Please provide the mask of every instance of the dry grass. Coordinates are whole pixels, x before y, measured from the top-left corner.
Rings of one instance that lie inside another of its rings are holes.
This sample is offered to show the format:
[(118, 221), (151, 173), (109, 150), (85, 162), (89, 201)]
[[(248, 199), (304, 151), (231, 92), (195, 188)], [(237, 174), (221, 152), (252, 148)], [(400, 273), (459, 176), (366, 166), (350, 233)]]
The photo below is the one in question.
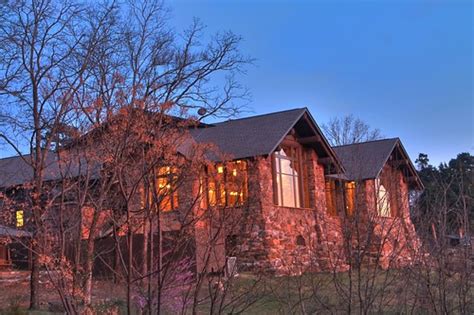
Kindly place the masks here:
[[(297, 277), (258, 277), (253, 274), (241, 274), (229, 287), (226, 297), (227, 303), (221, 313), (263, 314), (315, 314), (330, 314), (347, 313), (348, 299), (344, 299), (334, 285), (334, 275), (329, 273), (320, 273), (316, 274), (308, 274)], [(406, 279), (400, 276), (404, 271), (392, 271), (388, 273), (382, 271), (375, 279), (374, 292), (381, 292), (380, 288), (385, 285), (383, 299), (375, 299), (372, 310), (378, 313), (389, 314), (399, 314), (411, 311), (417, 313), (426, 314), (430, 312), (429, 307), (416, 301), (410, 293), (412, 289)], [(28, 272), (23, 272), (12, 278), (8, 279), (8, 275), (0, 274), (0, 314), (24, 314), (28, 304), (29, 293)], [(124, 286), (116, 285), (109, 281), (94, 281), (93, 299), (97, 307), (97, 314), (118, 314), (125, 304)], [(40, 296), (42, 302), (41, 306), (42, 310), (47, 311), (50, 303), (56, 304), (60, 303), (57, 293), (53, 287), (42, 281), (42, 288)], [(341, 273), (336, 276), (340, 284), (347, 289), (349, 282), (348, 273)], [(211, 308), (207, 301), (198, 307), (199, 314), (210, 314)], [(356, 298), (352, 306), (352, 312), (358, 312), (359, 305)], [(400, 277), (397, 281), (390, 282), (387, 287), (386, 276), (396, 279)], [(204, 300), (208, 292), (207, 287), (202, 293)], [(413, 309), (408, 308), (406, 303), (416, 305)], [(474, 293), (471, 288), (471, 301), (474, 301)], [(452, 302), (455, 303), (455, 295)], [(456, 277), (451, 278), (455, 281)]]

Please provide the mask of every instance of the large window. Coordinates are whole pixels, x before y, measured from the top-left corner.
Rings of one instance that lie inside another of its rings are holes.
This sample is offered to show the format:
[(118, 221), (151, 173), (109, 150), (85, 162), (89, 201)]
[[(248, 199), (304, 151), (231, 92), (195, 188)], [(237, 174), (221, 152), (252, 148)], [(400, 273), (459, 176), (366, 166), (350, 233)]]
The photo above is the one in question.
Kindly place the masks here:
[(376, 179), (375, 182), (376, 189), (377, 207), (377, 211), (379, 216), (386, 217), (390, 217), (391, 215), (390, 195), (389, 191), (385, 186), (380, 179)]
[(153, 209), (157, 205), (159, 210), (166, 211), (176, 210), (178, 207), (177, 173), (177, 169), (171, 167), (161, 167), (157, 170), (156, 181), (150, 185), (149, 189), (142, 189), (142, 206), (145, 207), (146, 205), (145, 203), (148, 198), (148, 205)]
[(344, 187), (345, 197), (345, 203), (346, 213), (347, 215), (352, 216), (354, 213), (356, 202), (356, 183), (354, 182), (346, 182)]
[(275, 203), (278, 205), (288, 207), (307, 207), (309, 202), (307, 184), (306, 186), (307, 180), (302, 171), (302, 152), (296, 147), (282, 147), (274, 153), (274, 181)]
[(156, 186), (157, 186), (160, 205), (160, 210), (167, 211), (176, 210), (178, 206), (177, 176), (177, 169), (170, 167), (160, 167), (158, 173), (157, 182)]
[(248, 184), (247, 165), (246, 161), (238, 160), (237, 161), (229, 162), (225, 164), (219, 164), (214, 168), (208, 170), (207, 183), (207, 198), (209, 206), (238, 206), (243, 204), (246, 202), (248, 193)]

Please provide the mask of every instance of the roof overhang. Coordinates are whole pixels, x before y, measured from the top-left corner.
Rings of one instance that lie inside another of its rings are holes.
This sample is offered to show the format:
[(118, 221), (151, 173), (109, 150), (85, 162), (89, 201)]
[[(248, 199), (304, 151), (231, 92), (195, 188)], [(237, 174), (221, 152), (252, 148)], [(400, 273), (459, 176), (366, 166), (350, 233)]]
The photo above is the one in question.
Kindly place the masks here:
[(304, 110), (290, 127), (285, 134), (283, 134), (280, 140), (272, 149), (268, 154), (269, 155), (273, 153), (283, 141), (286, 136), (290, 133), (293, 128), (297, 127), (302, 122), (306, 123), (310, 127), (311, 131), (311, 135), (306, 136), (298, 139), (298, 142), (304, 145), (311, 146), (317, 151), (320, 163), (327, 165), (332, 165), (338, 174), (346, 172), (341, 162), (327, 140), (316, 122), (307, 108), (304, 108)]
[[(408, 184), (417, 190), (424, 190), (424, 186), (419, 176), (417, 171), (410, 158), (401, 141), (398, 137), (397, 140), (394, 144), (390, 153), (385, 160), (383, 165), (387, 164), (390, 158), (397, 149), (401, 155), (401, 157), (398, 161), (400, 166), (405, 166), (408, 172), (407, 178)], [(380, 169), (377, 175), (378, 178), (383, 170)]]

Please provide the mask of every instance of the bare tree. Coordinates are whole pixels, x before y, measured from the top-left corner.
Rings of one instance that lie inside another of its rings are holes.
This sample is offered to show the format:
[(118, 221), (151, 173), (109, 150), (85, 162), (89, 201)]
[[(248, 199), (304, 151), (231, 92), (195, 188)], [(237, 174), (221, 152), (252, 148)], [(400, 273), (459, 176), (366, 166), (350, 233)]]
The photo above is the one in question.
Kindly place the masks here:
[[(85, 207), (92, 208), (91, 220), (88, 224), (87, 247), (82, 245), (81, 226), (70, 227), (65, 222), (60, 230), (74, 230), (76, 252), (85, 251), (85, 260), (76, 259), (74, 270), (81, 271), (80, 265), (85, 262), (84, 278), (75, 273), (73, 283), (83, 283), (81, 291), (86, 307), (90, 308), (93, 261), (95, 257), (95, 240), (99, 230), (99, 222), (112, 190), (118, 188), (125, 200), (132, 197), (139, 186), (140, 177), (147, 176), (153, 168), (149, 168), (134, 180), (135, 185), (112, 186), (117, 180), (121, 185), (126, 182), (125, 175), (132, 171), (131, 163), (137, 156), (125, 147), (136, 134), (142, 139), (155, 134), (165, 134), (166, 125), (160, 118), (157, 128), (148, 129), (122, 128), (115, 139), (98, 150), (92, 150), (84, 145), (95, 145), (97, 130), (110, 125), (116, 115), (128, 113), (132, 123), (135, 110), (157, 114), (161, 117), (176, 115), (183, 121), (181, 128), (207, 116), (232, 116), (243, 106), (236, 100), (246, 100), (247, 92), (235, 79), (252, 60), (239, 52), (240, 37), (230, 32), (219, 33), (209, 38), (205, 36), (204, 27), (196, 20), (184, 33), (177, 35), (167, 24), (166, 9), (160, 1), (129, 2), (120, 7), (112, 1), (104, 4), (33, 0), (27, 3), (10, 1), (0, 9), (2, 22), (0, 30), (0, 94), (2, 101), (0, 138), (17, 152), (33, 170), (33, 180), (29, 183), (34, 234), (30, 308), (38, 308), (39, 257), (54, 256), (54, 261), (67, 258), (63, 251), (46, 252), (41, 240), (52, 230), (46, 229), (44, 219), (59, 209), (72, 209), (61, 202), (69, 191), (75, 191), (74, 214), (80, 218)], [(68, 187), (57, 187), (60, 196), (50, 196), (45, 187), (45, 172), (48, 157), (54, 148), (59, 161), (61, 155), (86, 169), (75, 182), (67, 182)], [(69, 146), (62, 147), (65, 133), (73, 130), (75, 135), (68, 135), (68, 141), (78, 144), (79, 153), (69, 150)], [(98, 164), (104, 177), (99, 180), (92, 178)], [(154, 142), (160, 149), (167, 149), (158, 140)], [(170, 156), (157, 155), (156, 159), (162, 161)], [(22, 155), (27, 147), (30, 155)], [(200, 118), (193, 112), (200, 109)], [(42, 266), (48, 268), (42, 259)], [(114, 149), (104, 153), (104, 149)]]
[(370, 141), (380, 139), (383, 137), (379, 129), (372, 129), (367, 123), (351, 114), (340, 118), (338, 117), (331, 118), (328, 123), (322, 125), (322, 129), (326, 137), (332, 146), (337, 146)]
[[(7, 1), (1, 8), (0, 49), (0, 97), (2, 101), (2, 116), (0, 138), (15, 150), (33, 170), (33, 175), (30, 192), (32, 215), (32, 220), (36, 226), (32, 244), (33, 266), (32, 264), (30, 307), (37, 308), (39, 304), (38, 295), (39, 257), (43, 251), (40, 243), (42, 219), (46, 209), (43, 200), (45, 195), (44, 186), (44, 171), (46, 167), (49, 150), (54, 147), (54, 143), (71, 110), (71, 105), (74, 95), (82, 85), (84, 72), (90, 63), (91, 52), (97, 43), (96, 30), (101, 27), (101, 23), (85, 25), (82, 21), (84, 7), (77, 3), (58, 1), (35, 0), (26, 2)], [(21, 155), (25, 150), (29, 152), (29, 156)], [(110, 13), (102, 11), (104, 15)]]

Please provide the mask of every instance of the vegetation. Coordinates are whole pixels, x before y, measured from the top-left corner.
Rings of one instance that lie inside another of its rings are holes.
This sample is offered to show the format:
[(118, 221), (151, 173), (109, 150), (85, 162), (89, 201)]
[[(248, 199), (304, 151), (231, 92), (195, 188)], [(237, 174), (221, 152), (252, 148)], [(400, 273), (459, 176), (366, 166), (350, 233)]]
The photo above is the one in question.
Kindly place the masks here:
[[(2, 192), (1, 210), (6, 220), (20, 219), (6, 216), (20, 209), (31, 209), (31, 214), (17, 213), (33, 234), (32, 242), (23, 244), (32, 251), (32, 269), (29, 283), (1, 284), (0, 290), (4, 312), (20, 314), (27, 307), (32, 310), (43, 308), (40, 301), (50, 301), (69, 314), (90, 314), (122, 311), (130, 314), (197, 313), (382, 313), (473, 313), (471, 248), (462, 243), (454, 249), (446, 238), (454, 233), (470, 236), (472, 232), (472, 156), (465, 154), (438, 168), (430, 167), (426, 155), (419, 158), (420, 173), (428, 189), (412, 203), (423, 246), (415, 260), (405, 269), (380, 269), (364, 262), (380, 258), (384, 239), (373, 252), (352, 245), (363, 243), (358, 232), (366, 228), (355, 212), (344, 231), (344, 256), (325, 248), (330, 259), (348, 258), (348, 272), (315, 273), (308, 269), (304, 274), (291, 277), (249, 274), (233, 277), (234, 271), (212, 274), (212, 260), (228, 221), (215, 211), (195, 211), (202, 198), (202, 169), (210, 170), (205, 179), (215, 184), (219, 173), (203, 152), (213, 152), (213, 148), (189, 145), (188, 128), (198, 126), (206, 116), (228, 117), (240, 112), (248, 93), (235, 79), (253, 61), (240, 52), (240, 36), (225, 31), (208, 38), (198, 20), (178, 37), (166, 23), (167, 11), (161, 2), (152, 0), (117, 2), (34, 0), (29, 2), (7, 1), (0, 9), (0, 141), (14, 149), (33, 172), (31, 182)], [(341, 120), (334, 120), (324, 128), (332, 144), (337, 145), (378, 139), (381, 133), (351, 115)], [(174, 242), (166, 243), (166, 229), (176, 190), (191, 183), (200, 183), (196, 192), (180, 200), (179, 227), (174, 230)], [(205, 250), (197, 267), (188, 259), (193, 250), (189, 245), (196, 235)], [(99, 261), (112, 275), (112, 279), (100, 282), (94, 276), (94, 264)], [(48, 181), (47, 170), (52, 157), (60, 167), (60, 179)], [(100, 239), (111, 239), (111, 246), (99, 247)], [(243, 186), (236, 179), (232, 184), (236, 187)]]

